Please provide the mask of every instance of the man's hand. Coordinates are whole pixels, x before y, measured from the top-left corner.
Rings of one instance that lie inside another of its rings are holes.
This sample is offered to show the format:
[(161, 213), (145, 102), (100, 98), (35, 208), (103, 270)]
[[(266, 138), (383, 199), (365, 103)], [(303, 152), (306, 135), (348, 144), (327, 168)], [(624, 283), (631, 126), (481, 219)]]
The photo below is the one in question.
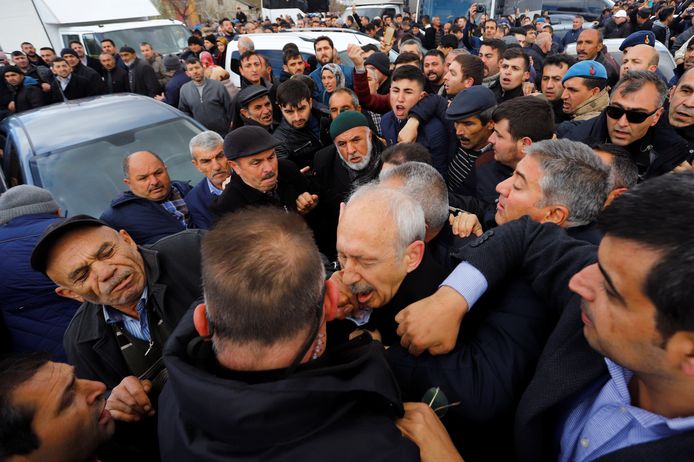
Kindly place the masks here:
[(45, 82), (40, 84), (41, 87), (43, 92), (46, 93), (52, 92), (51, 91), (51, 85)]
[(154, 99), (158, 101), (165, 101), (165, 95), (162, 91), (162, 93), (154, 96)]
[(155, 412), (147, 394), (151, 389), (152, 385), (149, 380), (141, 380), (134, 376), (128, 376), (123, 379), (120, 384), (114, 388), (106, 403), (106, 408), (110, 413), (114, 419), (127, 422), (133, 422), (138, 421), (144, 417), (153, 416)]
[(672, 170), (672, 172), (679, 173), (679, 172), (683, 172), (691, 170), (694, 168), (693, 164), (686, 161), (684, 161), (681, 163)]
[(390, 43), (385, 43), (385, 41), (384, 40), (380, 40), (380, 51), (385, 54), (389, 54), (390, 51), (393, 47), (395, 39), (392, 39)]
[(338, 271), (333, 273), (330, 279), (336, 286), (338, 290), (337, 311), (335, 319), (345, 319), (358, 305), (356, 298), (347, 285), (343, 283), (342, 277), (343, 271)]
[(363, 56), (364, 53), (360, 46), (355, 44), (348, 44), (347, 52), (348, 56), (353, 63), (356, 70), (362, 72), (365, 70), (364, 63), (365, 60)]
[(419, 120), (415, 117), (410, 117), (399, 133), (398, 136), (398, 143), (412, 143), (416, 141), (418, 134), (418, 129), (420, 124)]
[(16, 109), (16, 105), (14, 101), (12, 101), (8, 103), (8, 108), (9, 112), (14, 113)]
[(476, 236), (481, 236), (484, 232), (477, 216), (467, 212), (462, 212), (457, 215), (449, 214), (449, 223), (452, 228), (452, 233), (456, 236), (463, 238), (470, 236), (470, 234), (474, 234)]
[(313, 195), (308, 192), (305, 192), (297, 197), (296, 202), (297, 212), (302, 215), (304, 215), (308, 213), (316, 207), (318, 203), (318, 196), (314, 194)]
[(400, 432), (419, 446), (421, 462), (463, 462), (444, 426), (433, 410), (424, 403), (404, 402), (405, 413), (403, 417), (395, 422)]
[(461, 321), (468, 309), (467, 301), (463, 297), (450, 287), (442, 286), (432, 295), (408, 306), (396, 315), (395, 320), (398, 324), (397, 334), (401, 337), (401, 345), (413, 355), (417, 356), (427, 350), (434, 355), (446, 354), (452, 350), (456, 344)]

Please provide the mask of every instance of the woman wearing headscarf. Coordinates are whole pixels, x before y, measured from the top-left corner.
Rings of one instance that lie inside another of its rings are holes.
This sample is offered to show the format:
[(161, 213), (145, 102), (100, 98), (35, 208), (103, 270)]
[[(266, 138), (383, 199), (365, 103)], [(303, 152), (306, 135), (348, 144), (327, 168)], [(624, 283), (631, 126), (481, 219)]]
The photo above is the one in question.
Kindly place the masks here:
[(329, 105), (329, 100), (334, 91), (345, 86), (345, 77), (343, 72), (339, 65), (332, 63), (324, 64), (321, 71), (321, 79), (324, 89), (324, 90), (321, 96), (321, 103), (327, 106)]

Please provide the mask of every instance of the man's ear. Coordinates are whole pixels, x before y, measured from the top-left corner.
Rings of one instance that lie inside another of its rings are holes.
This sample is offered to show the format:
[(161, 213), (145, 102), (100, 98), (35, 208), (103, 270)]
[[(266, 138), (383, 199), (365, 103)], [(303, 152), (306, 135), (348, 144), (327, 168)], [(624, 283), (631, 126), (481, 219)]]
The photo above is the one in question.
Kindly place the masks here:
[(662, 107), (656, 111), (655, 115), (651, 124), (651, 126), (655, 126), (664, 112), (664, 108)]
[(622, 187), (613, 190), (609, 193), (607, 199), (606, 199), (604, 207), (608, 207), (613, 201), (624, 193), (628, 190), (628, 188)]
[(55, 293), (60, 296), (66, 298), (75, 300), (82, 303), (86, 300), (81, 296), (67, 288), (60, 286), (55, 288)]
[(241, 116), (243, 116), (245, 118), (249, 118), (249, 113), (247, 109), (241, 108), (240, 111)]
[(418, 101), (420, 101), (425, 97), (428, 95), (426, 91), (422, 91), (419, 96)]
[(569, 218), (569, 211), (567, 207), (563, 205), (552, 205), (554, 206), (547, 207), (547, 211), (543, 220), (543, 223), (551, 222), (556, 224), (561, 227), (565, 226), (565, 225)]
[(599, 93), (602, 91), (599, 87), (595, 87), (590, 91), (591, 95), (592, 96), (593, 96)]
[(329, 321), (334, 320), (337, 314), (338, 288), (336, 284), (329, 279), (325, 281), (325, 293), (323, 305), (324, 315), (325, 321)]
[(128, 187), (130, 186), (130, 182), (129, 178), (124, 178), (123, 180), (124, 184), (128, 186)]
[(229, 160), (229, 164), (234, 171), (237, 175), (240, 174), (239, 164), (235, 161), (233, 160)]
[(420, 264), (423, 258), (425, 247), (425, 243), (421, 240), (417, 240), (408, 246), (405, 251), (405, 260), (407, 267), (407, 273), (414, 271)]
[(467, 77), (463, 79), (463, 84), (465, 88), (471, 88), (473, 85), (474, 87), (474, 78), (472, 77)]
[(672, 358), (673, 363), (677, 365), (683, 373), (691, 378), (694, 378), (694, 332), (688, 331), (677, 331), (667, 340), (666, 347), (666, 351), (669, 358)]
[(132, 246), (137, 247), (137, 244), (127, 231), (125, 229), (121, 229), (118, 233), (123, 240), (127, 243)]
[(193, 318), (195, 328), (198, 333), (201, 337), (210, 337), (212, 333), (210, 332), (209, 323), (206, 311), (206, 305), (203, 303), (197, 305), (194, 309), (194, 313)]

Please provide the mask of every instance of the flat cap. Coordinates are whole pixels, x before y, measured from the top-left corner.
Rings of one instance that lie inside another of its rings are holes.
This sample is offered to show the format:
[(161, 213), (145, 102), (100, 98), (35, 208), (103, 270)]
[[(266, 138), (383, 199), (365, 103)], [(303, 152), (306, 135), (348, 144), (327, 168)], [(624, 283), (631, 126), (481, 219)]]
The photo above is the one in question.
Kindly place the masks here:
[(78, 54), (71, 48), (63, 48), (60, 53), (60, 56), (63, 57), (68, 54), (73, 55), (79, 58)]
[(258, 98), (270, 94), (267, 88), (263, 86), (255, 85), (249, 85), (241, 90), (237, 95), (237, 99), (238, 107), (243, 107), (248, 105), (254, 100)]
[(586, 60), (578, 62), (569, 68), (562, 80), (562, 84), (569, 79), (575, 77), (594, 78), (607, 79), (607, 75), (606, 68), (599, 62), (592, 60)]
[(623, 52), (626, 48), (642, 44), (651, 45), (649, 46), (655, 47), (655, 42), (656, 40), (655, 35), (652, 31), (648, 30), (649, 31), (644, 30), (635, 32), (626, 37), (620, 45), (619, 50)]
[(332, 122), (330, 126), (330, 134), (333, 140), (338, 136), (346, 131), (356, 127), (365, 126), (363, 127), (368, 127), (368, 122), (365, 116), (361, 112), (353, 111), (344, 111), (336, 118)]
[(281, 144), (281, 141), (276, 138), (263, 128), (258, 126), (244, 126), (238, 128), (227, 134), (224, 140), (224, 153), (228, 160), (232, 160), (257, 154), (273, 148)]
[(127, 46), (123, 46), (119, 49), (119, 53), (128, 53), (135, 54), (136, 52), (133, 47)]
[(171, 55), (167, 55), (163, 60), (163, 63), (166, 70), (173, 71), (181, 69), (182, 65), (179, 57), (175, 55), (169, 54)]
[(48, 255), (55, 244), (58, 240), (69, 231), (76, 229), (87, 227), (106, 226), (110, 226), (103, 221), (87, 215), (76, 215), (66, 219), (58, 221), (48, 226), (39, 239), (32, 252), (30, 262), (33, 269), (46, 275), (47, 261)]
[(493, 92), (487, 87), (480, 85), (475, 85), (458, 93), (453, 99), (450, 105), (446, 111), (446, 117), (452, 121), (461, 120), (478, 114), (492, 107), (496, 106), (497, 102)]
[(24, 75), (24, 73), (18, 66), (14, 65), (7, 65), (3, 67), (2, 68), (2, 72), (5, 73), (9, 73), (11, 72), (19, 74)]

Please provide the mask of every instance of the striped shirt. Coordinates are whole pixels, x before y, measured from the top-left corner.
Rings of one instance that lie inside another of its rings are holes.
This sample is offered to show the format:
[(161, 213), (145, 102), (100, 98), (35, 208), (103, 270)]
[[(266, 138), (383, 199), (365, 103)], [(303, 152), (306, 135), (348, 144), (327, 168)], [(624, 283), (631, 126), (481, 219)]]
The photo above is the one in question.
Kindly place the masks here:
[(605, 358), (609, 373), (611, 377), (601, 388), (598, 384), (585, 392), (570, 410), (564, 423), (560, 441), (561, 445), (559, 461), (590, 461), (625, 447), (648, 442), (676, 435), (694, 429), (694, 416), (670, 419), (650, 412), (632, 405), (628, 385), (634, 373)]
[(143, 341), (151, 341), (151, 336), (149, 328), (148, 318), (146, 308), (148, 293), (146, 285), (136, 308), (140, 319), (136, 319), (108, 306), (103, 305), (103, 313), (107, 324), (115, 324), (121, 322), (123, 323), (123, 328), (131, 335)]

